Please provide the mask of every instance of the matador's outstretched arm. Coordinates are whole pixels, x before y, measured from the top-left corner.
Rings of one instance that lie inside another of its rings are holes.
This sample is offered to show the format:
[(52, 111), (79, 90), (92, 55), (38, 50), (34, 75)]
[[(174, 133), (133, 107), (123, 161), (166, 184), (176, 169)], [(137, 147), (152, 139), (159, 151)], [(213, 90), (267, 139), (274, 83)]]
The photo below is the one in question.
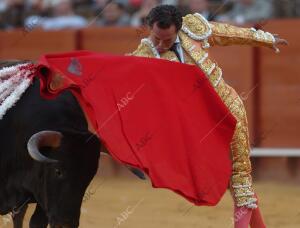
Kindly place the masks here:
[(271, 48), (278, 52), (280, 52), (276, 45), (287, 45), (288, 43), (287, 41), (278, 37), (278, 35), (269, 33), (270, 32), (265, 32), (261, 30), (257, 30), (253, 28), (243, 28), (223, 23), (211, 22), (210, 23), (212, 30), (212, 34), (209, 38), (210, 45), (219, 45), (223, 46), (236, 44), (241, 45), (262, 46)]

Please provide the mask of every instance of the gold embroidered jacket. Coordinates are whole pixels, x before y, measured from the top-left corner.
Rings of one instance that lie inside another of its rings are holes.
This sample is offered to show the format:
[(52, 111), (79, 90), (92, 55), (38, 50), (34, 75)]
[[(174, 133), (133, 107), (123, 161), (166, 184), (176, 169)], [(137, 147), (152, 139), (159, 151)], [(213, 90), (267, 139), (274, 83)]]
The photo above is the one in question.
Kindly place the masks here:
[[(237, 124), (231, 145), (231, 150), (233, 165), (233, 170), (230, 188), (237, 206), (246, 206), (250, 208), (255, 208), (257, 202), (252, 185), (251, 170), (251, 165), (249, 157), (250, 149), (248, 127), (246, 112), (242, 101), (234, 89), (225, 83), (222, 77), (222, 71), (215, 61), (209, 58), (207, 50), (210, 47), (216, 45), (226, 45), (239, 44), (257, 46), (263, 46), (273, 48), (275, 41), (274, 36), (270, 33), (252, 28), (241, 28), (226, 24), (221, 23), (209, 22), (199, 14), (191, 14), (183, 17), (183, 25), (178, 34), (184, 54), (184, 62), (187, 64), (193, 64), (199, 66), (205, 73), (211, 83), (225, 104), (236, 118)], [(131, 55), (158, 58), (174, 61), (179, 61), (174, 52), (170, 51), (160, 54), (158, 53), (150, 39), (145, 38), (138, 47)]]

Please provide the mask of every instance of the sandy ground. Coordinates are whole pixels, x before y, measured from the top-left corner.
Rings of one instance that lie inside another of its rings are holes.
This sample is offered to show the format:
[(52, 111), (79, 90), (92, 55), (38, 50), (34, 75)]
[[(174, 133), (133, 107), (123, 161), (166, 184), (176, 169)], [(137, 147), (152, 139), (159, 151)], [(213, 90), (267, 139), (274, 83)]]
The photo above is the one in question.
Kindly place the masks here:
[[(196, 207), (192, 205), (184, 199), (169, 190), (151, 188), (151, 182), (125, 178), (105, 178), (97, 176), (92, 182), (86, 194), (82, 208), (81, 223), (80, 227), (85, 228), (145, 228), (228, 228), (233, 227), (232, 222), (232, 201), (228, 192), (217, 207)], [(257, 193), (260, 197), (261, 207), (268, 227), (277, 228), (300, 228), (300, 184), (266, 183), (255, 183)], [(9, 228), (13, 226), (7, 217), (0, 217), (0, 227)], [(32, 207), (27, 213), (24, 227), (28, 227), (28, 220)]]

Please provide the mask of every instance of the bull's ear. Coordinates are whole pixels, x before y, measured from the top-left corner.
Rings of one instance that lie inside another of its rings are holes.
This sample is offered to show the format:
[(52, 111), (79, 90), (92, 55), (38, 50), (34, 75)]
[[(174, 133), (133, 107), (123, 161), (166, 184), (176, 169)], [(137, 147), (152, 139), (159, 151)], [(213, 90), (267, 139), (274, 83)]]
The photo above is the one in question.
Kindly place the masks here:
[(94, 149), (99, 151), (100, 153), (100, 148), (101, 144), (100, 141), (97, 136), (87, 131), (83, 131), (71, 130), (72, 131), (68, 130), (66, 131), (62, 131), (64, 136), (62, 141), (63, 143), (67, 143), (73, 145), (82, 145), (91, 149), (94, 148)]
[(99, 140), (97, 136), (93, 134), (88, 131), (71, 130), (63, 130), (61, 131), (66, 138), (67, 138), (71, 137), (69, 138), (77, 139), (81, 141), (87, 141), (87, 142), (91, 140), (91, 139), (100, 141)]

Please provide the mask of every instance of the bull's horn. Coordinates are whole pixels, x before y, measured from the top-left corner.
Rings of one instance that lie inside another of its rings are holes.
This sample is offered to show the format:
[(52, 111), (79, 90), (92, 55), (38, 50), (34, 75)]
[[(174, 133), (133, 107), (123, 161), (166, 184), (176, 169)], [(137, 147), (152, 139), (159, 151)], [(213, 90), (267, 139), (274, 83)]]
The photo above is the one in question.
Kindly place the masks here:
[[(143, 172), (136, 168), (132, 167), (128, 165), (125, 165), (132, 173), (141, 179), (146, 180), (146, 178)], [(100, 150), (101, 148), (100, 154), (106, 156), (111, 156), (109, 152), (103, 144), (102, 143)]]
[(62, 133), (61, 133), (57, 131), (41, 131), (37, 133), (33, 135), (32, 135), (27, 144), (27, 146), (28, 152), (31, 157), (32, 158), (37, 161), (47, 163), (54, 163), (59, 161), (52, 159), (48, 158), (40, 153), (39, 149), (40, 147), (44, 147), (46, 146), (56, 148), (60, 146), (62, 137), (63, 137)]

